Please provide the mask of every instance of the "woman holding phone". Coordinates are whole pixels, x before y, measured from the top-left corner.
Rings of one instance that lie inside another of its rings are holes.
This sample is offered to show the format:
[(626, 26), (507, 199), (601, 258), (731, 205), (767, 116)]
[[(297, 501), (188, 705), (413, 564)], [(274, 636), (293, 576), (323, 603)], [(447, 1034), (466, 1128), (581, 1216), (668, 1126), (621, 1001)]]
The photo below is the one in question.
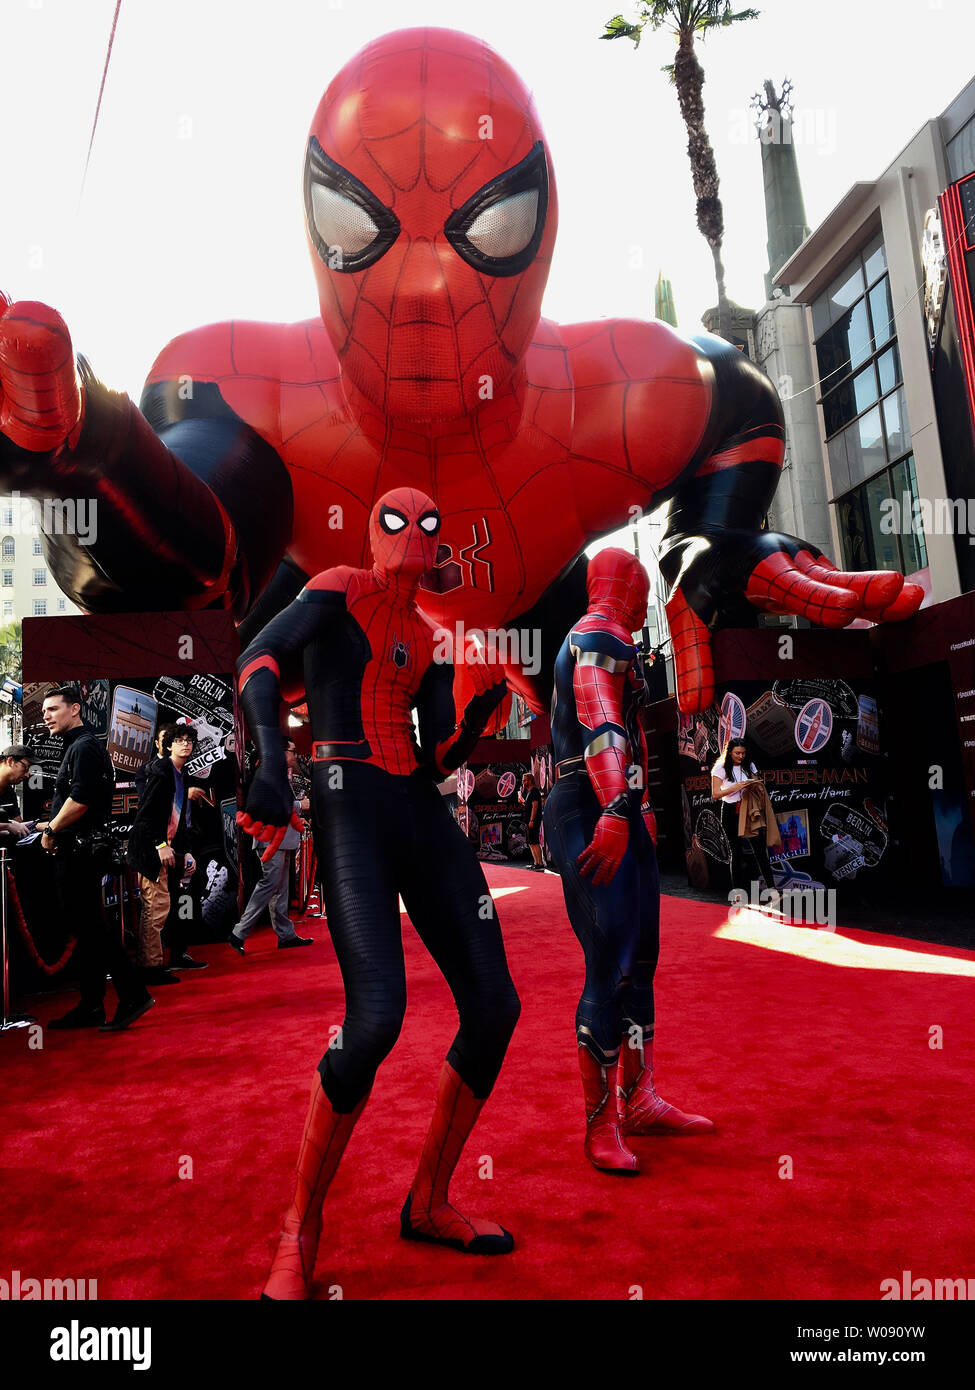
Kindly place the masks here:
[[(740, 803), (747, 787), (763, 785), (746, 743), (743, 739), (731, 739), (711, 769), (712, 797), (722, 805), (722, 824), (731, 846), (731, 867), (732, 887), (747, 890), (749, 885), (742, 881), (742, 837), (739, 832)], [(746, 838), (768, 889), (775, 891), (775, 886), (767, 848), (767, 829), (759, 828), (756, 834)]]

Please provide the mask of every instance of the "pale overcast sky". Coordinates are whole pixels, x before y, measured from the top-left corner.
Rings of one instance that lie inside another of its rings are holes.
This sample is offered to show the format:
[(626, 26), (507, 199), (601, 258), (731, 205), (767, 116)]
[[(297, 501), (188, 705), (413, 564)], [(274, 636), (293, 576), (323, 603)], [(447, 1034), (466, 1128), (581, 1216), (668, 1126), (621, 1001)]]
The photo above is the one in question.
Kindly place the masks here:
[[(170, 338), (193, 325), (233, 317), (293, 321), (316, 313), (314, 283), (303, 238), (300, 170), (310, 118), (331, 76), (364, 42), (392, 28), (429, 24), (464, 29), (489, 41), (532, 86), (553, 153), (560, 196), (560, 231), (544, 310), (561, 321), (625, 314), (650, 316), (658, 268), (672, 278), (681, 327), (691, 332), (715, 297), (710, 253), (696, 229), (684, 137), (673, 90), (659, 69), (674, 56), (667, 35), (647, 35), (640, 47), (596, 40), (619, 0), (566, 0), (560, 5), (502, 0), (124, 0), (86, 188), (78, 206), (86, 150), (115, 0), (0, 0), (0, 167), (0, 285), (13, 297), (44, 299), (63, 312), (76, 343), (105, 381), (136, 396), (153, 357)], [(727, 223), (726, 263), (729, 293), (744, 305), (760, 304), (767, 261), (760, 158), (747, 104), (766, 76), (795, 82), (798, 153), (810, 224), (816, 226), (855, 180), (876, 177), (927, 118), (938, 115), (969, 79), (975, 50), (975, 9), (970, 0), (818, 0), (759, 0), (761, 19), (713, 36), (702, 49), (708, 119), (721, 176)]]

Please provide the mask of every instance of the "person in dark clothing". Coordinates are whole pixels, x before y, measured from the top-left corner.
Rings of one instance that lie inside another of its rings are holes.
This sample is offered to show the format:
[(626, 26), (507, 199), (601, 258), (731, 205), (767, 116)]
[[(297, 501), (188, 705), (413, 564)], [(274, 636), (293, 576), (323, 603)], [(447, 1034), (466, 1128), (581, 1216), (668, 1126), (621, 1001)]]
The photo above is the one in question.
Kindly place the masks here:
[[(54, 857), (57, 887), (65, 916), (78, 938), (76, 956), (81, 994), (80, 1004), (48, 1026), (55, 1029), (98, 1027), (103, 1031), (121, 1031), (155, 1004), (117, 938), (111, 933), (101, 907), (101, 865), (86, 842), (92, 833), (104, 827), (110, 815), (114, 786), (114, 770), (106, 749), (81, 721), (81, 696), (76, 686), (64, 686), (50, 692), (43, 700), (43, 716), (49, 735), (62, 735), (66, 748), (57, 776), (50, 818), (43, 826), (42, 848)], [(104, 1021), (105, 974), (110, 974), (118, 995), (118, 1008), (110, 1024)]]
[[(127, 859), (140, 875), (141, 903), (138, 958), (144, 980), (164, 984), (180, 982), (173, 970), (206, 968), (206, 962), (195, 962), (185, 952), (185, 929), (172, 892), (173, 885), (186, 879), (196, 870), (195, 858), (189, 853), (188, 796), (184, 767), (197, 743), (197, 732), (189, 725), (166, 726), (161, 736), (162, 755), (150, 763), (145, 786), (129, 837)], [(170, 969), (163, 966), (162, 937), (164, 927), (168, 934)]]
[(0, 752), (0, 847), (10, 847), (29, 832), (29, 827), (22, 819), (21, 809), (13, 788), (27, 777), (31, 764), (31, 753), (24, 745), (12, 745)]
[(534, 774), (526, 773), (523, 777), (521, 796), (524, 809), (527, 841), (533, 860), (532, 868), (536, 871), (545, 871), (540, 844), (540, 833), (542, 822), (542, 796), (535, 783)]

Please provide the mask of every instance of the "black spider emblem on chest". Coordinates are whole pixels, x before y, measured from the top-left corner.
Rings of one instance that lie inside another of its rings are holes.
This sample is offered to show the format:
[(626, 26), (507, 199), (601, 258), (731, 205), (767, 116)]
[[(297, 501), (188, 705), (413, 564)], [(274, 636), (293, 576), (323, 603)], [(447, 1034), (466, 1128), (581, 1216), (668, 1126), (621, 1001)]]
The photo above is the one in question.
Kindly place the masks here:
[(391, 642), (388, 654), (389, 658), (397, 668), (401, 669), (407, 666), (410, 660), (410, 642), (401, 640), (398, 636), (394, 636)]

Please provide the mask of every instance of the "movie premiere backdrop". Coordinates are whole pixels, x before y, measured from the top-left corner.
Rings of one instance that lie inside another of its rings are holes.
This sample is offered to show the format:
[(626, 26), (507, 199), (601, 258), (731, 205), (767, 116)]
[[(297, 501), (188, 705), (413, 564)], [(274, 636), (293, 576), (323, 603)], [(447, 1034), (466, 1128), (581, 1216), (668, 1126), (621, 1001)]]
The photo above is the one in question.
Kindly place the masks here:
[(196, 729), (199, 742), (185, 769), (192, 784), (202, 787), (208, 799), (192, 801), (194, 852), (199, 865), (189, 889), (198, 907), (201, 938), (227, 935), (237, 909), (238, 847), (235, 818), (239, 778), (234, 666), (240, 648), (232, 618), (221, 612), (27, 618), (23, 624), (23, 736), (42, 775), (24, 784), (24, 811), (26, 818), (45, 818), (64, 751), (63, 738), (48, 736), (42, 717), (42, 701), (52, 687), (69, 681), (79, 685), (83, 699), (82, 718), (106, 747), (115, 769), (116, 785), (112, 820), (122, 836), (134, 819), (143, 774), (154, 753), (155, 737), (161, 725), (185, 723)]
[(678, 751), (681, 773), (685, 852), (689, 878), (696, 888), (726, 890), (730, 885), (731, 848), (721, 822), (721, 806), (711, 796), (711, 770), (729, 738), (746, 738), (770, 799), (782, 840), (781, 848), (770, 852), (776, 888), (793, 890), (831, 888), (884, 877), (890, 837), (886, 811), (887, 765), (882, 749), (877, 687), (866, 638), (836, 642), (830, 633), (794, 633), (792, 658), (778, 657), (780, 636), (769, 631), (721, 634), (737, 645), (733, 667), (745, 675), (716, 686), (716, 701), (704, 714), (678, 717)]

